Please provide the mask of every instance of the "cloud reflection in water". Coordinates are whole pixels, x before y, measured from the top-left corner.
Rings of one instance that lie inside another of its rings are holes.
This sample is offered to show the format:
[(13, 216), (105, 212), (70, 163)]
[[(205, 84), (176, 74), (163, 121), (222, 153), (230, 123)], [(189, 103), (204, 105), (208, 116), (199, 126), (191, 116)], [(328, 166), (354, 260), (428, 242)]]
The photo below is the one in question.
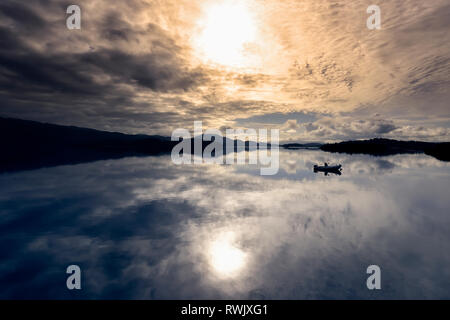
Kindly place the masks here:
[[(449, 164), (423, 155), (404, 155), (381, 158), (332, 154), (315, 151), (287, 151), (280, 154), (280, 172), (275, 176), (259, 176), (259, 168), (250, 166), (201, 165), (174, 166), (168, 157), (131, 158), (1, 175), (0, 214), (0, 275), (0, 298), (143, 298), (147, 299), (244, 298), (302, 299), (339, 298), (450, 298), (450, 266)], [(69, 292), (65, 287), (65, 268), (74, 262), (82, 267), (84, 284), (82, 292)], [(377, 263), (382, 268), (382, 290), (377, 293), (365, 288), (366, 266)], [(343, 176), (314, 175), (311, 165), (325, 161), (343, 163)]]

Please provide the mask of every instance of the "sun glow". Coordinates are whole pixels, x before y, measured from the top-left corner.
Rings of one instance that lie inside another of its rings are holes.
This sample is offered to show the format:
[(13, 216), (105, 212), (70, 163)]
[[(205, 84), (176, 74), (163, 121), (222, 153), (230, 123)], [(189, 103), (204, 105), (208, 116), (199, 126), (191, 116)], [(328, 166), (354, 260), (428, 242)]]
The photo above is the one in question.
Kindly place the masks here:
[(256, 28), (254, 19), (247, 5), (243, 1), (229, 2), (212, 5), (206, 8), (204, 20), (199, 21), (200, 33), (194, 44), (202, 57), (209, 62), (231, 67), (244, 67), (248, 66), (250, 60), (249, 53), (256, 38)]
[(222, 236), (211, 245), (210, 250), (211, 264), (214, 269), (219, 275), (228, 277), (235, 276), (237, 272), (241, 270), (245, 264), (246, 260), (246, 256), (245, 252), (236, 247), (233, 243), (233, 234), (229, 233)]

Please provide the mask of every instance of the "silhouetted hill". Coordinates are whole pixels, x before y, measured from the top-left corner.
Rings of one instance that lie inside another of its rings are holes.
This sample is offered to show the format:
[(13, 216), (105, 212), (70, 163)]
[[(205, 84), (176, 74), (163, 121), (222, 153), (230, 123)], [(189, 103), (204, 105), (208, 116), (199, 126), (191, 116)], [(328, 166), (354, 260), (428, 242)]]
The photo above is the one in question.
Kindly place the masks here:
[(377, 138), (375, 139), (356, 141), (349, 141), (324, 145), (320, 147), (321, 150), (331, 152), (336, 152), (352, 154), (367, 154), (379, 156), (410, 153), (424, 153), (443, 161), (450, 161), (450, 142), (436, 143), (413, 141), (401, 141)]
[[(166, 154), (171, 152), (174, 146), (180, 142), (172, 141), (170, 137), (142, 135), (131, 135), (70, 126), (66, 126), (0, 117), (0, 147), (1, 151), (0, 164), (0, 172), (33, 169), (52, 166), (121, 158), (131, 156), (140, 156)], [(238, 140), (232, 140), (222, 137), (223, 154), (227, 154), (226, 143), (234, 144), (233, 151), (237, 151)], [(202, 152), (211, 141), (202, 141)], [(191, 153), (194, 153), (194, 140), (191, 138)], [(249, 142), (245, 141), (245, 150), (249, 150)]]
[(0, 146), (2, 155), (0, 159), (0, 172), (30, 169), (65, 164), (73, 164), (98, 160), (119, 158), (128, 156), (147, 155), (154, 155), (169, 152), (176, 143), (167, 138), (159, 136), (137, 135), (130, 135), (114, 132), (109, 132), (71, 126), (64, 126), (17, 119), (0, 118)]

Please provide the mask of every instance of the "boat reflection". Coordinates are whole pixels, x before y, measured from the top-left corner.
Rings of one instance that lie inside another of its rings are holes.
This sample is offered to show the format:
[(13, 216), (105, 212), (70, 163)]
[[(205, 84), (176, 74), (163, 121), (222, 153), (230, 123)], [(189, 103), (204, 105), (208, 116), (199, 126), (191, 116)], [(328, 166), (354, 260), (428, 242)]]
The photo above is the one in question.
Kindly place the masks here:
[(328, 174), (328, 173), (337, 175), (341, 175), (342, 173), (342, 167), (340, 164), (336, 165), (329, 165), (325, 162), (323, 166), (314, 165), (313, 170), (315, 173), (319, 172), (323, 172), (326, 177)]

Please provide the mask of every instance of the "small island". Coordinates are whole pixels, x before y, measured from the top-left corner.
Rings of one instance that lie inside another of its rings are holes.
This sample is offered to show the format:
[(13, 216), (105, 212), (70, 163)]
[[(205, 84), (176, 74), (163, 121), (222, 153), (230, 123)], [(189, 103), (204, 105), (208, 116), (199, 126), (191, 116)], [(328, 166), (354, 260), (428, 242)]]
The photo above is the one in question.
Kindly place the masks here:
[(329, 152), (334, 152), (352, 154), (367, 154), (377, 156), (385, 156), (399, 154), (404, 154), (423, 153), (434, 157), (442, 161), (450, 161), (450, 142), (432, 143), (434, 142), (406, 141), (402, 141), (380, 138), (377, 138), (368, 140), (348, 141), (336, 143), (325, 144), (320, 147), (321, 150)]

